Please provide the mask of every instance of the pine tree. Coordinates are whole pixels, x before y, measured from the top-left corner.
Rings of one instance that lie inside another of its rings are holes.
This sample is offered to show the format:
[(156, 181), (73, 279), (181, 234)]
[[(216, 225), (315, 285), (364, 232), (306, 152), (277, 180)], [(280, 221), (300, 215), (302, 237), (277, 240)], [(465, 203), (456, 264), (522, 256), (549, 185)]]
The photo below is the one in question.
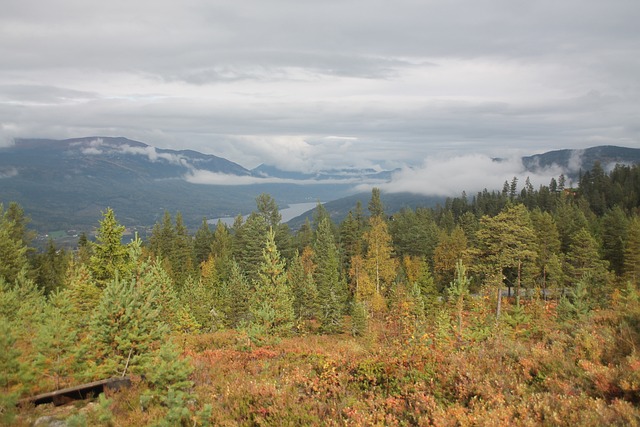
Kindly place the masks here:
[(88, 340), (89, 348), (85, 360), (91, 373), (95, 376), (120, 375), (130, 368), (140, 371), (146, 366), (158, 342), (165, 336), (168, 328), (161, 316), (161, 307), (157, 303), (159, 287), (148, 286), (141, 284), (150, 277), (135, 277), (128, 280), (115, 279), (108, 283), (103, 292), (101, 299), (90, 324)]
[(70, 302), (72, 306), (72, 319), (77, 329), (83, 330), (88, 326), (91, 317), (100, 300), (101, 294), (101, 290), (95, 283), (87, 265), (81, 263), (77, 264), (72, 262), (67, 270), (65, 282)]
[(8, 321), (5, 317), (0, 316), (0, 346), (3, 350), (0, 353), (0, 424), (7, 425), (12, 425), (15, 417), (15, 410), (18, 396), (24, 381), (21, 360), (22, 353), (16, 348), (16, 338), (14, 334), (14, 330), (15, 326)]
[[(494, 217), (482, 217), (481, 226), (477, 234), (479, 249), (476, 254), (481, 264), (479, 266), (487, 277), (500, 277), (510, 273), (515, 276), (516, 292), (518, 298), (522, 279), (523, 263), (530, 263), (535, 262), (536, 256), (535, 234), (533, 230), (529, 213), (523, 205), (512, 205), (507, 207), (501, 213)], [(501, 306), (501, 289), (504, 281), (500, 280), (497, 292), (498, 296), (497, 301), (496, 314), (499, 318)]]
[(270, 228), (263, 252), (263, 259), (259, 267), (258, 279), (255, 283), (255, 292), (252, 298), (250, 309), (252, 326), (269, 335), (282, 336), (290, 335), (293, 329), (295, 317), (293, 306), (293, 297), (289, 288), (285, 269), (285, 265), (275, 244), (275, 232)]
[(561, 267), (561, 245), (560, 236), (553, 218), (548, 212), (543, 212), (538, 209), (532, 212), (531, 218), (536, 238), (537, 248), (537, 267), (542, 289), (545, 294), (547, 289), (557, 287), (563, 282), (563, 273)]
[(75, 356), (77, 341), (77, 330), (72, 320), (73, 310), (68, 291), (51, 293), (49, 302), (45, 308), (44, 313), (45, 322), (41, 323), (35, 339), (35, 348), (37, 352), (36, 362), (40, 375), (49, 376), (54, 379), (55, 390), (69, 384), (68, 380), (74, 372)]
[(130, 277), (132, 266), (130, 262), (128, 250), (126, 246), (121, 242), (125, 227), (117, 222), (114, 212), (111, 208), (107, 208), (100, 223), (96, 236), (96, 242), (93, 248), (93, 254), (90, 259), (91, 273), (96, 282), (102, 287), (117, 277), (122, 279)]

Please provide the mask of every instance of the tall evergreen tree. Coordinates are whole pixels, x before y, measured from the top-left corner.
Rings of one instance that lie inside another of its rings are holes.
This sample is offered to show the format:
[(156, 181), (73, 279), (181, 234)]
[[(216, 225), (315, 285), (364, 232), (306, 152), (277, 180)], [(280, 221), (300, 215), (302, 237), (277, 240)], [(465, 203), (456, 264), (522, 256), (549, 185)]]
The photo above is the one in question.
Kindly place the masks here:
[(135, 277), (127, 280), (117, 278), (109, 282), (105, 288), (90, 325), (90, 333), (88, 338), (89, 348), (85, 360), (88, 366), (87, 373), (92, 373), (96, 377), (111, 375), (120, 375), (131, 367), (138, 370), (144, 369), (151, 357), (153, 350), (169, 330), (161, 315), (161, 307), (157, 303), (159, 288), (138, 285), (141, 278)]
[(200, 265), (202, 262), (206, 261), (211, 253), (214, 235), (210, 228), (206, 218), (203, 218), (202, 224), (196, 232), (194, 238), (193, 244), (194, 248), (194, 261), (196, 265)]
[(380, 188), (373, 187), (371, 194), (371, 198), (368, 205), (368, 209), (372, 217), (378, 216), (379, 217), (384, 217), (384, 206), (381, 200), (380, 193)]
[(314, 274), (314, 278), (317, 285), (319, 301), (320, 301), (320, 321), (322, 330), (329, 333), (338, 332), (342, 327), (342, 317), (345, 311), (345, 305), (347, 297), (346, 285), (340, 276), (340, 261), (332, 230), (331, 224), (329, 219), (326, 216), (320, 223), (316, 232), (315, 251), (315, 258), (316, 268)]
[(609, 282), (607, 268), (607, 262), (601, 259), (599, 253), (599, 246), (596, 240), (587, 229), (583, 228), (574, 235), (566, 257), (567, 266), (566, 267), (568, 279), (572, 287), (588, 275), (592, 286), (589, 292), (601, 302), (606, 292), (606, 288)]
[(249, 302), (252, 294), (250, 285), (236, 262), (232, 260), (228, 279), (226, 285), (229, 297), (227, 317), (230, 327), (237, 327), (247, 323), (250, 317)]
[(251, 283), (258, 279), (258, 272), (262, 257), (263, 245), (266, 240), (269, 227), (263, 216), (254, 212), (249, 215), (246, 221), (236, 232), (234, 236), (233, 247), (233, 254), (243, 273)]
[(628, 220), (626, 214), (618, 205), (612, 209), (607, 211), (602, 218), (602, 247), (603, 259), (607, 260), (611, 269), (619, 276), (623, 274), (624, 260), (624, 247), (625, 241), (628, 235)]
[(304, 320), (310, 320), (318, 317), (318, 296), (317, 287), (314, 281), (311, 272), (306, 272), (304, 266), (302, 258), (296, 253), (291, 261), (288, 271), (288, 278), (293, 296), (293, 306), (296, 318)]
[(123, 225), (119, 224), (115, 217), (115, 213), (111, 208), (107, 208), (100, 223), (96, 236), (96, 241), (90, 261), (91, 271), (93, 277), (100, 286), (104, 287), (108, 283), (117, 277), (119, 277), (126, 280), (130, 275), (132, 266), (130, 262), (129, 255), (126, 245), (122, 245), (122, 238), (125, 228)]
[(624, 257), (624, 278), (637, 286), (640, 285), (640, 216), (634, 216), (629, 224), (627, 241), (625, 242)]
[(275, 232), (270, 228), (265, 246), (263, 250), (263, 258), (258, 270), (258, 279), (255, 283), (255, 291), (252, 296), (250, 308), (252, 325), (256, 330), (270, 335), (285, 336), (292, 334), (295, 317), (293, 303), (293, 297), (288, 282), (284, 262), (281, 258), (275, 243)]
[(563, 281), (563, 272), (561, 268), (562, 253), (560, 252), (561, 246), (560, 236), (553, 218), (549, 213), (536, 209), (531, 214), (531, 218), (536, 238), (537, 248), (537, 266), (540, 279), (540, 284), (543, 290), (560, 285)]

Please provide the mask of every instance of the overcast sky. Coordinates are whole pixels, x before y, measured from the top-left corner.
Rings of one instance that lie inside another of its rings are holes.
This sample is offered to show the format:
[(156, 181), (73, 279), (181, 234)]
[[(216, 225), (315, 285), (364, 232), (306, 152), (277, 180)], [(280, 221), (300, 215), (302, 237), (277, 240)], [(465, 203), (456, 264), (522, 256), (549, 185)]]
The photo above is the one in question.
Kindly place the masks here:
[(192, 149), (221, 156), (251, 168), (266, 162), (292, 171), (348, 166), (398, 167), (409, 163), (417, 168), (434, 165), (434, 158), (462, 156), (473, 164), (473, 155), (498, 156), (538, 153), (559, 148), (582, 148), (605, 144), (640, 147), (640, 0), (321, 0), (182, 0), (108, 0), (3, 0), (0, 15), (0, 144), (10, 144), (13, 137), (64, 138), (86, 136), (126, 136), (161, 148)]

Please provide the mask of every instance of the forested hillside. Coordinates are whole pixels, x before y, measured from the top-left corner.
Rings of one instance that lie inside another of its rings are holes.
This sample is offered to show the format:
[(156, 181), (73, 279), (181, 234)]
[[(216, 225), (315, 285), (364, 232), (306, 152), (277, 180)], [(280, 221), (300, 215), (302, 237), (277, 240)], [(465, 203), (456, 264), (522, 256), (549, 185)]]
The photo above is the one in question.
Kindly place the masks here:
[[(593, 169), (580, 175), (577, 187), (568, 188), (563, 175), (536, 190), (529, 182), (505, 181), (503, 190), (449, 199), (444, 206), (386, 212), (376, 188), (367, 206), (356, 204), (344, 220), (335, 224), (320, 204), (313, 219), (293, 233), (282, 223), (275, 200), (265, 193), (256, 198), (256, 210), (247, 218), (238, 217), (233, 225), (210, 228), (205, 219), (194, 235), (188, 232), (180, 213), (165, 212), (148, 241), (121, 242), (124, 229), (111, 208), (102, 213), (95, 243), (83, 236), (76, 252), (61, 251), (51, 242), (43, 254), (32, 249), (27, 213), (15, 203), (0, 208), (0, 416), (5, 424), (28, 425), (45, 415), (67, 420), (68, 425), (638, 425), (640, 418), (640, 272), (640, 166), (618, 166), (608, 174), (597, 162)], [(94, 405), (75, 404), (63, 407), (16, 405), (20, 398), (85, 382), (123, 375), (131, 376), (132, 388), (102, 395)]]

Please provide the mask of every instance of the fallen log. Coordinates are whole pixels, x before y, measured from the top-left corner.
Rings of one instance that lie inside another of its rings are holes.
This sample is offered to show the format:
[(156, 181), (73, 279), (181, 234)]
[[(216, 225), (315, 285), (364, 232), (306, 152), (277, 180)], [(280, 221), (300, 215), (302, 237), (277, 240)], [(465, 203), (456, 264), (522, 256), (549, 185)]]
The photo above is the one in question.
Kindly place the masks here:
[(131, 383), (129, 377), (114, 377), (108, 379), (87, 383), (21, 399), (18, 403), (19, 406), (34, 405), (36, 406), (42, 404), (53, 403), (56, 407), (76, 400), (81, 400), (96, 396), (102, 393), (106, 390), (117, 390), (130, 387)]

